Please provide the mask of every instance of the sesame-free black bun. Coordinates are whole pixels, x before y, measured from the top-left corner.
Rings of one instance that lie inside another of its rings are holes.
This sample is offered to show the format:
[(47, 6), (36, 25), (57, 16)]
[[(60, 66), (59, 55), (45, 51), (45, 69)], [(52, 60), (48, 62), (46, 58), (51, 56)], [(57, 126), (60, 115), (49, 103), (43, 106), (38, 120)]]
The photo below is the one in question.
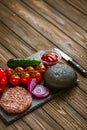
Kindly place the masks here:
[(62, 88), (71, 87), (75, 85), (77, 81), (77, 74), (76, 73), (69, 65), (61, 63), (58, 63), (52, 66), (47, 68), (46, 72), (44, 74), (44, 81), (47, 86), (53, 88)]

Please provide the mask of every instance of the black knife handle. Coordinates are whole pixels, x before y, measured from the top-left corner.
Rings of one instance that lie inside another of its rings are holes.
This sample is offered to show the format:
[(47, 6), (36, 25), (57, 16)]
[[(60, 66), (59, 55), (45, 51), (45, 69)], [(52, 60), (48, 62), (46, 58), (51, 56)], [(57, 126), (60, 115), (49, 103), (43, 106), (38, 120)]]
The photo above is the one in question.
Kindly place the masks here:
[(83, 76), (87, 76), (87, 70), (84, 68), (74, 60), (73, 59), (69, 59), (69, 63), (75, 67)]

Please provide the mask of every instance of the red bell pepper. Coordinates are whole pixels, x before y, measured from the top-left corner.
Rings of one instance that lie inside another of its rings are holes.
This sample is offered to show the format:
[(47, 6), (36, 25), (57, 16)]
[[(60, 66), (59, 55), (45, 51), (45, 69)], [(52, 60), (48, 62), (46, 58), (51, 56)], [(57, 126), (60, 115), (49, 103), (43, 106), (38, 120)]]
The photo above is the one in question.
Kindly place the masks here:
[(2, 68), (0, 68), (0, 93), (4, 91), (5, 88), (7, 83), (6, 74)]

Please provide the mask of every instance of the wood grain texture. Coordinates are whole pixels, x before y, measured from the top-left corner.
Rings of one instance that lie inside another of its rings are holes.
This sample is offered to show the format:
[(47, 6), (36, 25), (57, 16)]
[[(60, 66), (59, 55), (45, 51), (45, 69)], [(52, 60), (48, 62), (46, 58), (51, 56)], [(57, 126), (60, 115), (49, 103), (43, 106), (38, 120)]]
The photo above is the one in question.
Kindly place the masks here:
[[(85, 0), (30, 0), (0, 0), (0, 67), (5, 68), (7, 67), (6, 63), (9, 58), (18, 57), (26, 57), (40, 50), (49, 49), (56, 47), (60, 48), (87, 69), (87, 5), (87, 1)], [(72, 88), (65, 91), (59, 91), (58, 95), (52, 100), (35, 110), (10, 125), (6, 125), (0, 118), (0, 130), (56, 130), (87, 130), (87, 78), (85, 78), (79, 73), (75, 70), (77, 73), (79, 81), (80, 80), (79, 84)], [(67, 64), (63, 59), (60, 61)]]
[[(57, 28), (51, 24), (42, 17), (39, 15), (34, 11), (30, 8), (29, 8), (21, 2), (19, 0), (15, 1), (11, 0), (9, 8), (10, 8), (23, 19), (32, 26), (43, 35), (48, 39), (53, 42), (54, 45), (55, 43), (55, 46), (59, 47), (65, 51), (66, 53), (66, 49), (68, 51), (69, 55), (73, 58), (78, 61), (78, 58), (82, 66), (85, 66), (83, 67), (87, 68), (87, 62), (86, 64), (87, 59), (86, 54), (87, 56), (87, 51), (85, 51), (85, 49), (77, 44), (71, 39), (68, 37), (62, 32)], [(12, 20), (16, 20), (14, 18), (10, 16), (10, 21), (6, 21), (8, 20), (5, 16), (6, 13), (6, 16), (11, 13), (10, 12), (7, 8), (5, 12), (5, 8), (2, 4), (1, 6), (1, 10), (4, 10), (2, 11), (0, 13), (1, 13), (2, 19), (1, 19), (5, 24), (11, 28), (15, 30), (18, 35), (21, 35), (22, 38), (24, 38), (24, 40), (29, 40), (29, 38), (25, 38), (24, 36), (26, 35), (22, 35), (23, 30), (22, 29), (24, 28), (21, 28), (18, 26), (14, 28), (13, 28), (13, 24), (12, 23), (12, 28), (11, 25)], [(44, 40), (44, 43), (43, 43), (39, 41), (39, 46), (36, 47), (40, 47), (40, 43), (42, 44), (41, 47), (45, 48), (45, 44), (48, 45), (48, 48), (55, 47), (51, 44), (47, 44)], [(27, 34), (29, 33), (29, 29), (26, 23), (26, 26), (25, 25), (24, 23), (25, 28), (26, 28)], [(16, 25), (15, 23), (15, 27), (21, 20), (22, 23), (21, 19)], [(19, 19), (20, 18), (16, 19), (19, 20)], [(16, 11), (15, 9), (16, 7)], [(3, 12), (4, 11), (4, 14)], [(22, 31), (19, 31), (20, 30)]]
[(65, 0), (72, 5), (77, 9), (86, 15), (87, 15), (87, 1), (85, 0)]
[[(87, 21), (86, 23), (87, 19), (87, 16), (85, 15), (75, 8), (71, 7), (73, 6), (69, 4), (64, 0), (59, 1), (61, 0), (54, 0), (56, 1), (52, 0), (44, 0), (57, 10), (65, 16), (76, 24), (80, 26), (82, 28), (87, 31)], [(87, 1), (86, 2), (87, 4)]]
[[(36, 52), (36, 51), (31, 48), (31, 46), (30, 46), (19, 37), (10, 30), (3, 24), (1, 22), (0, 27), (1, 31), (0, 29), (0, 35), (1, 41), (3, 45), (4, 46), (10, 51), (11, 51), (12, 54), (16, 57), (27, 57), (32, 54)], [(11, 58), (13, 57), (8, 57)], [(30, 51), (29, 49), (30, 47)]]
[[(73, 39), (79, 44), (85, 48), (87, 49), (87, 33), (82, 29), (75, 24), (73, 23), (67, 18), (61, 14), (56, 10), (50, 6), (45, 2), (41, 0), (38, 1), (34, 0), (35, 1), (30, 0), (24, 1), (26, 0), (21, 0), (34, 10), (45, 18), (49, 21), (59, 29), (62, 31), (72, 39)], [(2, 1), (5, 3), (7, 2)]]
[[(55, 47), (53, 44), (52, 44), (46, 39), (32, 28), (31, 27), (30, 25), (25, 22), (9, 10), (1, 4), (0, 3), (1, 7), (0, 6), (1, 11), (0, 12), (1, 18), (0, 18), (3, 23), (4, 21), (4, 25), (5, 24), (14, 32), (25, 41), (35, 49), (37, 48), (37, 50), (40, 50), (41, 48), (43, 49)], [(22, 25), (22, 29), (21, 27)]]
[(78, 111), (78, 113), (82, 115), (86, 120), (87, 118), (87, 110), (86, 112), (87, 106), (87, 102), (86, 104), (87, 100), (87, 94), (86, 94), (83, 92), (77, 87), (76, 87), (72, 89), (71, 89), (65, 93), (61, 94), (63, 95), (60, 94), (61, 98), (62, 96), (65, 101), (66, 99), (68, 103), (77, 111)]
[[(69, 104), (65, 101), (58, 97), (59, 98), (56, 98), (50, 102), (48, 104), (44, 105), (43, 109), (48, 113), (49, 113), (49, 115), (53, 117), (55, 120), (56, 118), (56, 120), (61, 126), (63, 123), (63, 128), (67, 130), (68, 129), (70, 130), (79, 129), (83, 130), (84, 129), (86, 130), (87, 125), (85, 119), (83, 119), (76, 111), (75, 112), (73, 108), (71, 108)], [(64, 120), (61, 120), (62, 119)]]
[[(29, 116), (24, 117), (23, 120), (28, 123), (29, 121), (30, 123), (30, 125), (33, 130), (35, 128), (39, 130), (42, 128), (43, 129), (47, 129), (51, 130), (55, 129), (56, 130), (56, 129), (63, 130), (63, 129), (60, 124), (59, 126), (59, 123), (55, 122), (44, 110), (40, 108), (40, 109), (35, 110), (35, 113), (32, 113), (32, 116), (31, 114), (29, 119)], [(33, 122), (35, 122), (35, 126), (34, 127)], [(33, 121), (30, 120), (33, 119)]]
[[(1, 45), (2, 43), (1, 44), (2, 40), (0, 37), (0, 67), (4, 66), (2, 67), (6, 68), (7, 67), (6, 63), (9, 58), (10, 56), (10, 58), (14, 57), (6, 48)], [(9, 55), (6, 54), (7, 52), (8, 54)]]

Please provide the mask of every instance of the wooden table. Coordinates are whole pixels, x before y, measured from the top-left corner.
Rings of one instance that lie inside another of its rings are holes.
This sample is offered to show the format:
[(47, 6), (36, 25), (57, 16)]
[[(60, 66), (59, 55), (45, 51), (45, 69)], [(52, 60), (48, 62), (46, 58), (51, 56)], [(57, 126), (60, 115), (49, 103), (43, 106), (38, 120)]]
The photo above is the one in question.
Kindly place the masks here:
[[(26, 57), (40, 50), (49, 49), (53, 49), (51, 48), (57, 47), (61, 49), (70, 56), (77, 61), (84, 67), (87, 69), (87, 1), (85, 0), (29, 0), (0, 0), (0, 67), (7, 68), (6, 63), (10, 58), (19, 57)], [(80, 81), (79, 85), (78, 85), (64, 93), (62, 95), (60, 94), (54, 99), (45, 104), (40, 107), (12, 124), (7, 126), (0, 118), (0, 130), (87, 130), (87, 78), (83, 77), (81, 74), (76, 71)], [(63, 59), (61, 60), (66, 63)]]

